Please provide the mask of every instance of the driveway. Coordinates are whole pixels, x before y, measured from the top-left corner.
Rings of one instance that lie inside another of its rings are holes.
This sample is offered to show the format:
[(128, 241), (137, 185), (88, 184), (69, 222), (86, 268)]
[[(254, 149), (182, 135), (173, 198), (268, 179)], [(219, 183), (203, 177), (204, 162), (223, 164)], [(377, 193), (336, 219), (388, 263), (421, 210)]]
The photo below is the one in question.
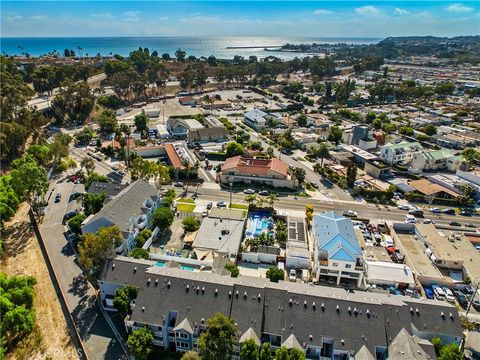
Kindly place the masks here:
[[(128, 359), (99, 309), (97, 304), (95, 290), (90, 284), (77, 264), (74, 252), (64, 235), (65, 229), (62, 222), (65, 211), (69, 205), (69, 198), (74, 185), (70, 183), (59, 183), (51, 186), (49, 191), (52, 192), (43, 222), (40, 229), (52, 266), (55, 272), (69, 311), (74, 321), (84, 345), (89, 359)], [(54, 202), (56, 193), (62, 194), (61, 201), (57, 203)]]

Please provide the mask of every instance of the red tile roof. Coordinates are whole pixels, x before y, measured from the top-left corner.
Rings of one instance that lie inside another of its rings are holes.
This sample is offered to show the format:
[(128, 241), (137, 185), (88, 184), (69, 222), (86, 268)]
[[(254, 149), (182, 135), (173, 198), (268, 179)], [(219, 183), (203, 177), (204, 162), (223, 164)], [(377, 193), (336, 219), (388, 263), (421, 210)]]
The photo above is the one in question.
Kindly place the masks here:
[(173, 167), (181, 170), (185, 168), (182, 164), (182, 161), (178, 155), (173, 145), (169, 143), (165, 145), (165, 149), (168, 157)]
[[(119, 149), (121, 148), (120, 143), (116, 140), (107, 140), (102, 142), (101, 147), (104, 148), (111, 147), (115, 149)], [(126, 147), (131, 148), (135, 148), (135, 146), (136, 146), (134, 141), (133, 138), (128, 138), (126, 143)]]
[(241, 173), (254, 174), (264, 176), (271, 172), (277, 173), (286, 177), (288, 172), (288, 166), (283, 162), (275, 158), (273, 159), (258, 159), (246, 158), (241, 156), (237, 156), (226, 159), (221, 171), (232, 169), (236, 169)]

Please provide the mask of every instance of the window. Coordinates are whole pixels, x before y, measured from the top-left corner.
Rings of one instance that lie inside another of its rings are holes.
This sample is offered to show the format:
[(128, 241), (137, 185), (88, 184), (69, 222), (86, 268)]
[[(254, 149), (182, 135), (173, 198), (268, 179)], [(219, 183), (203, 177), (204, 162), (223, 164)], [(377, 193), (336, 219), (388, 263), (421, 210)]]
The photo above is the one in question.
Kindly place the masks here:
[(345, 266), (346, 268), (350, 268), (353, 266), (350, 264), (346, 264)]
[(338, 263), (335, 262), (333, 263), (332, 264), (333, 267), (338, 267)]

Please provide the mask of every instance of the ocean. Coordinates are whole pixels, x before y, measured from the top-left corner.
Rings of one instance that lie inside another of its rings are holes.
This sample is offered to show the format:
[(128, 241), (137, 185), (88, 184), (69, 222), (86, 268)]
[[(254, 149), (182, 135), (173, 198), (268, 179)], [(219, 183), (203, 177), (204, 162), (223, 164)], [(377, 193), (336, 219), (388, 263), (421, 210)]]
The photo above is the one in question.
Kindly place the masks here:
[[(277, 47), (289, 43), (293, 44), (320, 43), (334, 44), (338, 43), (359, 44), (370, 44), (380, 42), (380, 38), (306, 38), (274, 37), (150, 37), (81, 37), (75, 38), (40, 37), (36, 38), (0, 38), (0, 48), (2, 54), (13, 55), (19, 55), (27, 53), (33, 56), (44, 55), (56, 51), (63, 55), (65, 48), (76, 50), (77, 55), (88, 56), (118, 54), (126, 57), (130, 52), (139, 48), (147, 48), (151, 51), (156, 50), (159, 54), (168, 53), (173, 57), (176, 50), (181, 49), (187, 52), (187, 56), (192, 55), (197, 57), (213, 55), (218, 58), (229, 59), (236, 55), (247, 57), (253, 55), (261, 58), (272, 55), (285, 59), (290, 59), (303, 56), (298, 53), (269, 52), (264, 50), (265, 47)], [(226, 47), (238, 47), (233, 50)], [(79, 55), (79, 46), (82, 50)]]

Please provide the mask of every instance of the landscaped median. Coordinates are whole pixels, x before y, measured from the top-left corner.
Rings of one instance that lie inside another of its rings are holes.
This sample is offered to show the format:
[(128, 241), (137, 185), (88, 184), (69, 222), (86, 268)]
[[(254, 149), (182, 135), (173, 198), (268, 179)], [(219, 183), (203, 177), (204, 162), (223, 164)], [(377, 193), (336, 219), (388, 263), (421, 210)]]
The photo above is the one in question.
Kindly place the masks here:
[(196, 205), (193, 199), (189, 198), (181, 198), (177, 200), (177, 205), (176, 207), (177, 211), (189, 213), (193, 212), (196, 206)]

